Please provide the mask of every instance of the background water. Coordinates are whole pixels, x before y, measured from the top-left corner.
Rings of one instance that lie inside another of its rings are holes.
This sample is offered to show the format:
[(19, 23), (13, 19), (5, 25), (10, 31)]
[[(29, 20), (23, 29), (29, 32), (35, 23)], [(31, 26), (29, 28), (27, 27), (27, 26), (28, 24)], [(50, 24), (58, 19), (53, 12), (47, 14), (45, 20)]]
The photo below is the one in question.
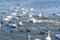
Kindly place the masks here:
[(0, 12), (5, 11), (9, 11), (7, 9), (11, 6), (9, 5), (17, 6), (18, 3), (20, 6), (21, 7), (30, 8), (34, 8), (35, 9), (34, 12), (35, 15), (41, 12), (42, 14), (43, 12), (45, 17), (47, 15), (48, 16), (52, 16), (53, 13), (57, 13), (55, 14), (60, 13), (60, 0), (1, 0), (3, 1), (0, 0)]

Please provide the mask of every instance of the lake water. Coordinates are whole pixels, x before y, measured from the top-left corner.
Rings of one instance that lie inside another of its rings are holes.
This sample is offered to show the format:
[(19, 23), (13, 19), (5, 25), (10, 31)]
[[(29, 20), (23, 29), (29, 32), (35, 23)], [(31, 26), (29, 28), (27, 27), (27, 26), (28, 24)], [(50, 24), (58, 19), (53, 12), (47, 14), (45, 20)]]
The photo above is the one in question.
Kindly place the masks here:
[[(43, 0), (45, 1), (42, 0), (0, 0), (0, 20), (2, 20), (1, 15), (9, 15), (10, 13), (10, 11), (8, 10), (11, 6), (12, 4), (13, 7), (17, 6), (17, 4), (21, 5), (18, 7), (22, 8), (20, 7), (25, 7), (27, 9), (32, 8), (36, 9), (34, 11), (34, 15), (37, 15), (39, 13), (43, 13), (45, 17), (46, 16), (52, 17), (54, 16), (51, 14), (55, 13), (55, 14), (59, 13), (60, 15), (60, 1), (58, 0), (59, 1), (53, 0), (49, 1), (51, 0), (47, 1)], [(31, 40), (34, 40), (37, 36), (38, 35), (39, 35), (38, 39), (39, 38), (41, 38), (41, 40), (45, 40), (46, 37), (48, 33), (48, 30), (51, 30), (51, 36), (52, 40), (60, 40), (55, 37), (56, 34), (60, 34), (60, 31), (59, 32), (58, 29), (60, 30), (60, 26), (60, 25), (54, 24), (48, 22), (46, 23), (34, 24), (30, 23), (32, 24), (28, 23), (30, 24), (25, 24), (25, 28), (31, 28), (35, 29), (35, 31), (29, 32), (29, 33), (31, 36)], [(5, 27), (4, 25), (3, 28), (0, 28), (0, 40), (28, 40), (28, 37), (26, 36), (28, 33), (28, 32), (24, 31), (18, 31), (20, 30), (16, 31), (12, 32), (14, 33), (10, 33), (10, 29), (9, 26)], [(40, 32), (38, 31), (44, 31), (45, 33), (46, 34), (37, 34)], [(19, 10), (18, 14), (20, 12)], [(3, 12), (3, 13), (2, 14), (2, 12)], [(5, 12), (7, 13), (4, 13)], [(60, 19), (59, 18), (59, 20), (60, 20)], [(26, 27), (26, 25), (27, 25), (27, 26)]]
[[(4, 11), (8, 11), (8, 8), (10, 8), (11, 5), (15, 7), (16, 6), (19, 4), (21, 9), (21, 7), (24, 7), (27, 9), (32, 8), (36, 9), (34, 11), (34, 15), (37, 15), (39, 13), (44, 13), (44, 16), (50, 16), (51, 17), (53, 13), (57, 14), (58, 12), (60, 15), (60, 4), (59, 6), (60, 2), (59, 0), (55, 1), (57, 0), (50, 0), (52, 1), (47, 0), (49, 1), (41, 0), (2, 0), (4, 1), (0, 1), (0, 12)], [(8, 13), (10, 12), (6, 12)]]

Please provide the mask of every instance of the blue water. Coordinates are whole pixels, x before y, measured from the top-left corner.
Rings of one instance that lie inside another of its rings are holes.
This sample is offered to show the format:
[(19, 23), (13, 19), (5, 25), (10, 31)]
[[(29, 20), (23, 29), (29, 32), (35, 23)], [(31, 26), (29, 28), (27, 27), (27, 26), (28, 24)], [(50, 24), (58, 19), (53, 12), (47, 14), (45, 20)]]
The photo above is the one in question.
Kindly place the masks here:
[(44, 13), (44, 16), (50, 16), (51, 17), (53, 13), (60, 13), (60, 0), (1, 0), (3, 1), (0, 0), (0, 12), (5, 11), (7, 11), (7, 15), (9, 13), (8, 9), (10, 6), (11, 5), (15, 7), (15, 5), (16, 7), (18, 3), (20, 6), (20, 7), (24, 7), (28, 9), (30, 8), (34, 8), (35, 9), (34, 12), (35, 16), (36, 15), (41, 12), (42, 13)]

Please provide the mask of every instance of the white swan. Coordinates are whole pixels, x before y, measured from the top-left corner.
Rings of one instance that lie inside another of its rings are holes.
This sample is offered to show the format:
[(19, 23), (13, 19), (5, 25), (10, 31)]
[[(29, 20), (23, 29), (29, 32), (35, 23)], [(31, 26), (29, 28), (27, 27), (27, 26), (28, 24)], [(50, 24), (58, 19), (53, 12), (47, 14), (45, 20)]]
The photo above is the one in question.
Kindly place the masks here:
[(17, 25), (15, 24), (9, 24), (10, 26), (17, 27)]
[(2, 26), (0, 22), (0, 28)]
[(31, 13), (28, 17), (31, 18), (33, 17)]
[(30, 22), (35, 23), (38, 21), (34, 18), (30, 18), (32, 19), (28, 19), (27, 22), (28, 22), (32, 21)]
[(58, 16), (60, 16), (60, 14), (55, 14)]
[(8, 21), (9, 19), (10, 18), (7, 18), (3, 19), (3, 21)]
[(47, 35), (46, 40), (51, 40), (50, 33), (50, 31), (48, 31), (48, 37)]
[(11, 21), (12, 17), (13, 16), (7, 16), (7, 17), (3, 19), (3, 24), (5, 25), (9, 23)]
[(12, 16), (7, 16), (7, 17), (2, 20), (4, 21), (10, 21), (12, 18)]
[(36, 23), (36, 19), (34, 18), (32, 18), (33, 23)]
[(25, 9), (25, 8), (20, 9), (22, 10), (22, 15), (25, 15), (26, 14)]
[(7, 16), (7, 18), (11, 19), (13, 17), (11, 16)]
[(30, 11), (33, 11), (35, 9), (31, 8), (30, 7)]
[(28, 40), (30, 40), (31, 37), (28, 33)]
[(21, 8), (23, 16), (24, 15), (29, 11), (27, 9), (23, 8)]
[(41, 17), (40, 18), (44, 15), (41, 13), (37, 15), (39, 16), (37, 17)]
[(15, 10), (16, 12), (19, 11), (19, 7), (20, 8), (18, 5)]
[(16, 15), (15, 11), (14, 13), (11, 13), (11, 16), (16, 16)]
[(22, 11), (26, 10), (24, 9), (26, 8), (21, 8)]
[(59, 40), (60, 38), (60, 34), (56, 34), (56, 36)]
[(34, 40), (42, 40), (38, 38), (37, 38)]
[(23, 25), (22, 21), (17, 24), (22, 26), (23, 26)]
[[(31, 37), (28, 33), (28, 40), (31, 40)], [(36, 40), (41, 40), (39, 38), (35, 38), (37, 39), (33, 39)]]
[(27, 12), (23, 11), (22, 14), (25, 15), (26, 13)]

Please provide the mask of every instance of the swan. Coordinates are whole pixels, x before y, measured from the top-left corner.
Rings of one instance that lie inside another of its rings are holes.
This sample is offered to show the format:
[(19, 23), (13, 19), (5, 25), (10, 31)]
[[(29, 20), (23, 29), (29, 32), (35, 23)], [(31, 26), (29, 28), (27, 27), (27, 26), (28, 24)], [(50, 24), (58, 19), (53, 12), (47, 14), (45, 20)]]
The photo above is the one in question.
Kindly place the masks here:
[(31, 37), (28, 33), (28, 40), (30, 40)]
[(30, 18), (32, 19), (28, 19), (27, 22), (29, 22), (36, 23), (38, 21), (34, 18)]
[(3, 21), (10, 21), (10, 18), (4, 18)]
[(38, 38), (34, 39), (37, 40), (41, 40)]
[(7, 18), (12, 18), (12, 16), (7, 16)]
[(51, 40), (50, 33), (50, 31), (48, 31), (48, 37), (47, 35), (46, 40)]
[(33, 17), (31, 13), (28, 17), (31, 18)]
[(4, 21), (10, 21), (12, 18), (12, 16), (7, 16), (7, 17), (2, 20)]
[(22, 11), (26, 10), (24, 9), (26, 8), (21, 8)]
[(38, 17), (42, 18), (40, 17), (44, 16), (40, 13), (39, 15), (38, 13)]
[(8, 17), (3, 19), (3, 23), (4, 25), (8, 24), (11, 20), (12, 17), (8, 16)]
[(60, 34), (56, 34), (56, 36), (59, 40), (60, 38)]
[(18, 23), (18, 25), (23, 26), (23, 25), (22, 21)]
[(0, 22), (0, 28), (2, 26)]
[(16, 16), (16, 13), (11, 13), (11, 16)]
[(17, 28), (17, 25), (15, 24), (9, 24), (9, 26), (11, 26), (13, 28)]
[(58, 16), (60, 16), (60, 14), (55, 14)]
[(25, 16), (28, 11), (27, 9), (23, 8), (21, 8), (23, 16), (24, 14)]
[(36, 23), (36, 19), (34, 18), (32, 18), (33, 23)]
[(33, 11), (34, 9), (35, 8), (30, 8), (30, 11)]
[(16, 12), (19, 11), (19, 7), (20, 8), (18, 5), (15, 10)]

